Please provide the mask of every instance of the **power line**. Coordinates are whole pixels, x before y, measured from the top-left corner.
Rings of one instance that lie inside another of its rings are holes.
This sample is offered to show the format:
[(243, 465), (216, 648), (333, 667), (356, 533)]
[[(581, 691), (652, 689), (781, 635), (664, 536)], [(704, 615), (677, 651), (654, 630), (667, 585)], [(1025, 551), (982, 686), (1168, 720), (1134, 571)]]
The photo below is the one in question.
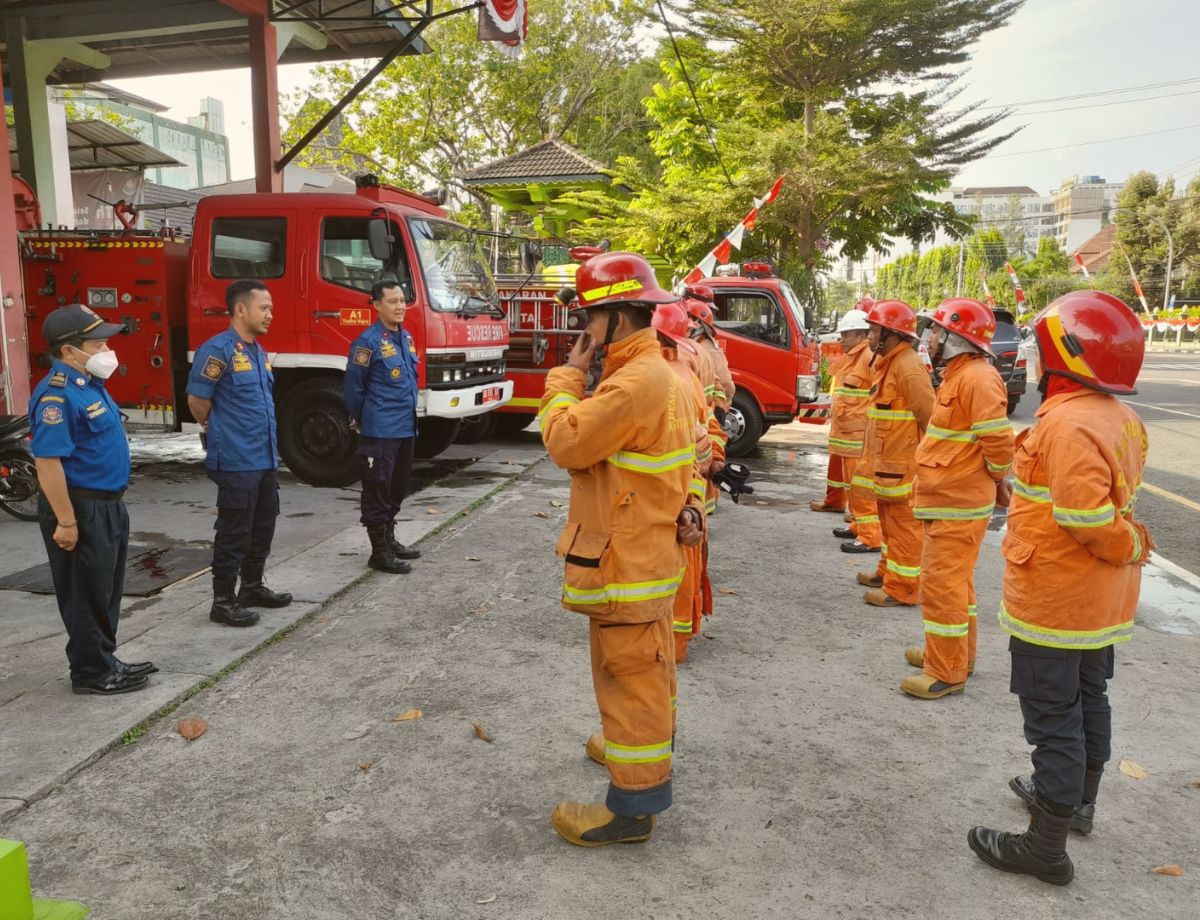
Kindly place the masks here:
[(1058, 113), (1143, 102), (1155, 101), (1200, 93), (1200, 88), (1177, 93), (1167, 94), (1124, 100), (1119, 100), (1031, 112), (1021, 112), (1019, 117), (1034, 117), (1047, 114)]
[(1200, 127), (1200, 122), (1189, 125), (1155, 131), (1115, 137), (1099, 139), (1091, 141), (1060, 145), (1049, 147), (989, 155), (983, 159), (991, 159), (1038, 153), (1118, 141), (1122, 140), (1159, 135), (1192, 129)]
[(1013, 102), (996, 105), (982, 106), (979, 110), (1001, 109), (1066, 101), (1110, 95), (1168, 87), (1200, 82), (1200, 77), (1120, 88), (1063, 96)]

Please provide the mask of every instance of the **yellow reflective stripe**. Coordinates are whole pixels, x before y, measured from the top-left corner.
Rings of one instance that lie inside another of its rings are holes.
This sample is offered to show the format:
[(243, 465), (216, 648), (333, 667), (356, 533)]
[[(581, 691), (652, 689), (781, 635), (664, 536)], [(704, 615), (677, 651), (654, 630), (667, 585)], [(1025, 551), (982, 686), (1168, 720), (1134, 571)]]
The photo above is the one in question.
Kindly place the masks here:
[(672, 711), (677, 710), (678, 706), (678, 698), (676, 694), (671, 697), (671, 707)]
[(727, 396), (726, 392), (719, 386), (715, 386), (713, 389), (713, 396), (715, 400), (719, 402), (725, 400)]
[(690, 619), (685, 621), (673, 620), (673, 629), (675, 633), (681, 633), (690, 634), (692, 631), (692, 620)]
[(845, 482), (842, 482), (827, 478), (826, 482), (829, 488), (840, 489), (848, 488), (850, 484)]
[(830, 437), (828, 441), (830, 447), (836, 447), (853, 450), (860, 450), (864, 447), (864, 442), (860, 440), (853, 440)]
[(890, 558), (886, 560), (886, 568), (893, 573), (902, 577), (913, 578), (918, 578), (921, 574), (921, 565), (907, 566), (896, 563), (893, 559)]
[(968, 604), (968, 617), (977, 617), (977, 604)]
[(703, 499), (706, 492), (706, 483), (702, 479), (693, 478), (690, 483), (689, 488), (689, 493)]
[(621, 745), (606, 739), (605, 746), (605, 754), (606, 760), (622, 763), (639, 764), (655, 763), (669, 760), (672, 756), (672, 742), (669, 740), (650, 745), (632, 746)]
[(1134, 485), (1129, 500), (1121, 507), (1120, 512), (1123, 515), (1129, 515), (1133, 510), (1143, 483), (1139, 482)]
[(1079, 509), (1063, 508), (1054, 504), (1052, 513), (1055, 520), (1060, 526), (1079, 528), (1089, 528), (1106, 526), (1114, 521), (1116, 512), (1113, 504), (1109, 502), (1097, 509)]
[(994, 510), (994, 502), (985, 506), (979, 506), (971, 508), (932, 507), (924, 508), (913, 508), (913, 514), (916, 519), (923, 520), (977, 520), (991, 517)]
[(636, 583), (612, 583), (599, 588), (589, 589), (577, 588), (565, 582), (563, 586), (563, 600), (578, 605), (588, 605), (608, 603), (632, 603), (674, 596), (682, 580), (685, 570), (681, 568), (679, 574), (673, 578)]
[(644, 289), (644, 284), (635, 277), (621, 282), (601, 286), (584, 291), (579, 291), (579, 295), (584, 302), (589, 302), (607, 296), (611, 296), (628, 292), (640, 291)]
[(1003, 464), (996, 464), (985, 458), (985, 463), (988, 470), (994, 472), (1007, 472), (1012, 466), (1011, 462)]
[(874, 481), (872, 478), (864, 476), (854, 475), (852, 478), (852, 485), (869, 490), (874, 490)]
[(559, 406), (563, 406), (576, 404), (580, 402), (579, 398), (567, 393), (558, 393), (548, 401), (542, 409), (538, 413), (537, 418), (541, 419), (551, 410)]
[(1016, 495), (1029, 501), (1037, 503), (1051, 503), (1050, 490), (1048, 486), (1039, 486), (1026, 483), (1018, 478), (1015, 478), (1013, 488)]
[(878, 523), (879, 519), (878, 515), (867, 515), (863, 516), (854, 516), (854, 523), (859, 524), (869, 524)]
[(833, 392), (834, 395), (852, 398), (864, 398), (870, 395), (870, 389), (858, 389), (838, 386)]
[(717, 498), (712, 498), (705, 501), (705, 510), (707, 514), (713, 514), (717, 509)]
[(929, 425), (926, 430), (926, 437), (935, 440), (941, 440), (972, 443), (977, 440), (976, 435), (971, 431), (945, 429), (934, 425)]
[(685, 448), (669, 453), (658, 455), (643, 454), (629, 451), (620, 451), (607, 458), (607, 462), (619, 468), (638, 472), (654, 474), (664, 473), (686, 466), (690, 466), (697, 458), (694, 444)]
[(1133, 634), (1134, 621), (1130, 620), (1096, 630), (1060, 630), (1028, 623), (1017, 618), (1008, 612), (1002, 601), (998, 616), (999, 625), (1012, 636), (1032, 644), (1049, 647), (1086, 650), (1103, 648), (1111, 645), (1129, 641)]
[(909, 410), (899, 410), (881, 409), (874, 406), (868, 409), (867, 415), (869, 419), (884, 420), (911, 421), (915, 421), (915, 415)]
[(1011, 429), (1011, 423), (1007, 416), (973, 423), (971, 427), (972, 431), (979, 433), (987, 433)]
[(1139, 534), (1136, 528), (1131, 527), (1130, 530), (1133, 541), (1133, 549), (1131, 557), (1126, 561), (1131, 564), (1136, 562), (1141, 558), (1143, 544)]
[(969, 621), (961, 624), (941, 624), (927, 619), (923, 621), (924, 625), (924, 631), (929, 634), (945, 637), (954, 638), (966, 638), (969, 634)]
[(877, 495), (891, 497), (899, 497), (911, 494), (913, 487), (912, 483), (905, 484), (893, 487), (882, 486), (873, 482), (873, 490)]

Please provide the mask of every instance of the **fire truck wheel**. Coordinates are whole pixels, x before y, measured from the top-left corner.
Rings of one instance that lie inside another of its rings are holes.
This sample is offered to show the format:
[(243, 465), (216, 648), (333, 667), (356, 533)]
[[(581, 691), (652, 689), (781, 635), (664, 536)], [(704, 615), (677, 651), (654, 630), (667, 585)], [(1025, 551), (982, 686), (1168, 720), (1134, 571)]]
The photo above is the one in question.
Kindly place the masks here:
[(497, 437), (505, 438), (513, 437), (527, 428), (533, 420), (533, 415), (522, 413), (497, 413), (490, 413), (493, 417), (493, 434)]
[(300, 382), (285, 395), (281, 408), (278, 428), (279, 446), (282, 457), (288, 468), (302, 481), (311, 485), (340, 487), (356, 482), (359, 476), (355, 452), (356, 439), (351, 431), (343, 400), (341, 379), (332, 377), (317, 377)]
[(726, 450), (727, 456), (733, 458), (745, 456), (753, 450), (764, 432), (764, 423), (762, 415), (754, 398), (743, 390), (735, 394), (731, 408), (726, 413), (724, 428), (729, 438)]
[(429, 459), (441, 453), (453, 443), (458, 433), (461, 420), (437, 417), (425, 417), (418, 420), (418, 434), (414, 449), (415, 457), (422, 459)]
[(462, 418), (458, 432), (455, 438), (455, 443), (464, 444), (472, 444), (485, 439), (491, 435), (493, 428), (493, 413), (489, 412), (474, 416)]

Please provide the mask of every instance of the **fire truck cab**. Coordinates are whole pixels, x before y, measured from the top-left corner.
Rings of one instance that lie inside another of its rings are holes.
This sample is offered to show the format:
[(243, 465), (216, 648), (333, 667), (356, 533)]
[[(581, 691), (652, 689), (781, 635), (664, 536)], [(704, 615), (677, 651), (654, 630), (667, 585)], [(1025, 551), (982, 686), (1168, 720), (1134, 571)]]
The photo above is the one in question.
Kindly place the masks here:
[[(201, 343), (229, 326), (223, 292), (236, 279), (258, 279), (270, 290), (275, 308), (270, 332), (261, 339), (272, 360), (281, 456), (297, 478), (314, 485), (344, 485), (356, 480), (355, 443), (342, 400), (342, 380), (350, 343), (375, 320), (369, 293), (374, 282), (386, 277), (398, 281), (410, 305), (403, 325), (413, 338), (419, 358), (418, 456), (432, 456), (452, 443), (462, 418), (490, 411), (512, 397), (504, 366), (509, 331), (476, 234), (453, 222), (433, 200), (363, 177), (356, 194), (255, 194), (206, 197), (198, 203), (191, 241), (138, 232), (34, 231), (24, 235), (24, 274), (33, 327), (58, 305), (78, 301), (129, 330), (112, 343), (123, 363), (107, 386), (131, 423), (177, 429), (188, 417), (185, 396), (190, 360)], [(44, 375), (47, 362), (34, 359), (34, 377)]]

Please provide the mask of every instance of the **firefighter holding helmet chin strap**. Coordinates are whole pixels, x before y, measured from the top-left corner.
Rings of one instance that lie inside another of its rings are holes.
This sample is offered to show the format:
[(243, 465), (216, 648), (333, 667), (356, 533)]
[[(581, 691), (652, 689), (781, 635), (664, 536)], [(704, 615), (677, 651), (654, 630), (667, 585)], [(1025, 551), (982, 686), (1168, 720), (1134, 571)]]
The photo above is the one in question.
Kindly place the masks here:
[(1017, 437), (1012, 503), (1001, 551), (1007, 561), (999, 623), (1010, 635), (1011, 691), (1019, 697), (1026, 739), (1032, 746), (1033, 777), (1015, 777), (1009, 785), (1029, 806), (1031, 821), (1023, 835), (975, 827), (967, 835), (971, 850), (993, 867), (1064, 886), (1073, 879), (1073, 866), (1065, 847), (1070, 828), (1090, 834), (1102, 771), (1111, 753), (1111, 715), (1106, 683), (1114, 674), (1114, 646), (1132, 638), (1141, 574), (1154, 545), (1146, 526), (1132, 517), (1148, 448), (1147, 432), (1137, 414), (1115, 396), (1133, 393), (1144, 355), (1144, 332), (1128, 305), (1103, 291), (1077, 291), (1056, 299), (1033, 320), (1043, 400), (1034, 426)]
[(936, 699), (962, 691), (974, 667), (977, 627), (974, 569), (995, 505), (1008, 506), (1010, 490), (1005, 480), (1013, 459), (1013, 431), (1008, 419), (1006, 385), (988, 358), (993, 355), (990, 344), (995, 332), (995, 316), (984, 303), (965, 298), (946, 299), (930, 317), (928, 352), (933, 363), (944, 369), (932, 418), (918, 447), (914, 515), (924, 528), (921, 564), (924, 646), (905, 649), (907, 662), (923, 669), (920, 675), (906, 677), (899, 687), (908, 695), (924, 699)]
[[(589, 847), (645, 841), (653, 831), (656, 814), (671, 806), (675, 695), (673, 601), (685, 570), (685, 547), (701, 543), (704, 525), (703, 503), (689, 492), (696, 455), (696, 422), (691, 395), (664, 359), (650, 317), (656, 305), (679, 300), (659, 287), (651, 266), (639, 255), (621, 252), (593, 255), (576, 273), (579, 302), (589, 321), (573, 348), (566, 366), (550, 370), (539, 412), (544, 445), (555, 464), (571, 472), (571, 495), (566, 525), (555, 550), (565, 563), (562, 605), (588, 616), (593, 680), (605, 738), (604, 759), (611, 777), (605, 803), (559, 803), (551, 822), (558, 834), (573, 844)], [(592, 396), (584, 398), (587, 369), (600, 346), (606, 349), (603, 374)]]
[(914, 348), (917, 339), (915, 311), (900, 300), (885, 300), (874, 303), (868, 313), (868, 343), (874, 354), (875, 375), (868, 408), (863, 458), (855, 473), (875, 494), (882, 533), (881, 554), (875, 573), (860, 572), (857, 580), (868, 588), (864, 595), (866, 603), (884, 607), (916, 605), (920, 599), (922, 529), (912, 512), (917, 446), (929, 423), (935, 398), (930, 377)]

